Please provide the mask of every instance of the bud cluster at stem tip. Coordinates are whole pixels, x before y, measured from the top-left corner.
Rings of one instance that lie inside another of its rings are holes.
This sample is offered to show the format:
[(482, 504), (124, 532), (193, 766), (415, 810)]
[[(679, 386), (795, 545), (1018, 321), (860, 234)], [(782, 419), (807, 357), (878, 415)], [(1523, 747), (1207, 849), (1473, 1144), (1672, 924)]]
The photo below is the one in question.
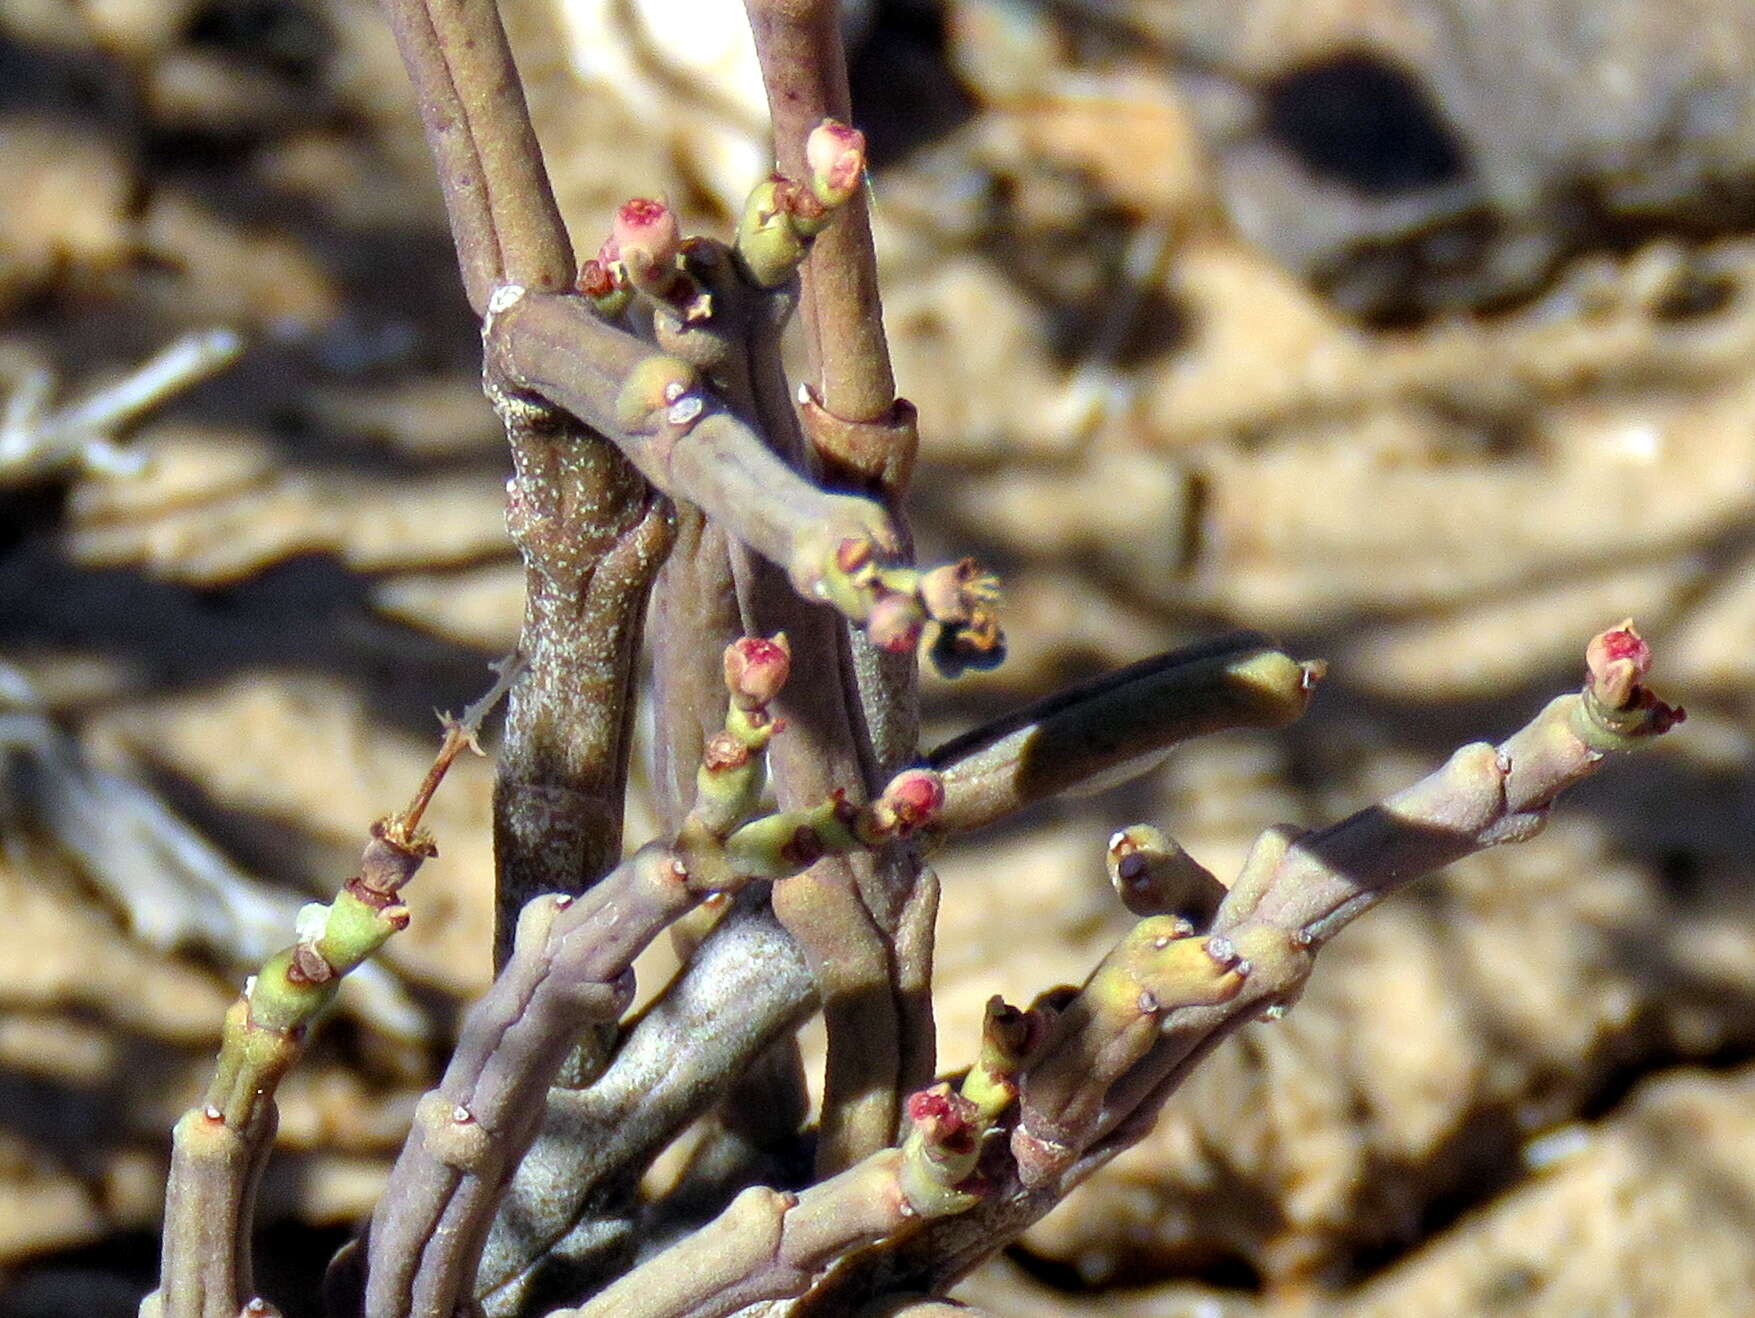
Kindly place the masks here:
[(781, 633), (771, 638), (741, 637), (731, 643), (724, 652), (724, 680), (733, 703), (740, 709), (748, 711), (761, 708), (773, 700), (784, 686), (790, 674), (790, 648), (785, 634)]
[(582, 264), (575, 287), (607, 315), (620, 314), (636, 291), (667, 299), (674, 297), (683, 278), (679, 266), (683, 250), (681, 227), (675, 211), (663, 200), (633, 197), (617, 208), (609, 234), (596, 256)]
[(1618, 715), (1617, 724), (1636, 717), (1643, 732), (1658, 735), (1686, 719), (1686, 710), (1665, 703), (1643, 684), (1652, 667), (1652, 650), (1636, 629), (1631, 618), (1593, 638), (1586, 649), (1587, 695), (1607, 715)]

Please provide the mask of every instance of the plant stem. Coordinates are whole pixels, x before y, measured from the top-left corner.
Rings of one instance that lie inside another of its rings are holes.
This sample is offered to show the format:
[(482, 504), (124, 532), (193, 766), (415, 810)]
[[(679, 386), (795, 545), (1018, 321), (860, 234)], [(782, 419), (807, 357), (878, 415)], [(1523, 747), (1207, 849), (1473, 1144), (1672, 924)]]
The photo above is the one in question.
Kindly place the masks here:
[(507, 282), (547, 292), (569, 287), (575, 275), (571, 246), (558, 211), (498, 10), (492, 0), (381, 0), (417, 97), (426, 137), (436, 163), (468, 299), (477, 314), (485, 314), (494, 287)]

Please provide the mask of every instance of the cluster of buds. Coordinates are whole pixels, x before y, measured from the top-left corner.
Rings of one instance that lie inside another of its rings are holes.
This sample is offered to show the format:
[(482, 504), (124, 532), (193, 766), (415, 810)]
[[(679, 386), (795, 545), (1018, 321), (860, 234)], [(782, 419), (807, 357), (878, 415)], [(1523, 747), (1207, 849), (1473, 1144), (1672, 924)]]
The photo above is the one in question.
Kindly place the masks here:
[(1018, 1074), (1030, 1052), (1042, 1041), (1047, 1027), (1042, 1013), (1019, 1011), (996, 996), (987, 1003), (979, 1055), (956, 1093), (944, 1082), (910, 1096), (905, 1109), (909, 1125), (903, 1144), (902, 1187), (911, 1207), (922, 1216), (941, 1216), (963, 1211), (974, 1204), (987, 1189), (987, 1180), (978, 1169), (983, 1146), (1018, 1096)]
[(857, 129), (827, 118), (806, 139), (807, 178), (799, 182), (775, 173), (752, 190), (739, 223), (736, 245), (741, 268), (751, 283), (760, 288), (774, 288), (787, 281), (805, 258), (811, 240), (827, 226), (834, 211), (856, 195), (864, 175), (866, 162), (864, 137)]
[(998, 619), (999, 589), (997, 578), (985, 571), (970, 557), (931, 569), (920, 575), (919, 593), (933, 628), (927, 649), (938, 672), (951, 679), (969, 670), (987, 671), (998, 666), (1005, 657), (1005, 641)]
[(596, 255), (581, 265), (576, 284), (577, 291), (589, 298), (601, 314), (613, 318), (625, 310), (637, 293), (684, 308), (696, 302), (695, 282), (683, 271), (685, 244), (676, 212), (662, 200), (635, 197), (618, 207), (609, 234)]
[(870, 541), (852, 537), (838, 544), (823, 584), (829, 600), (850, 617), (863, 618), (866, 635), (880, 649), (900, 653), (912, 651), (927, 637), (927, 651), (938, 671), (951, 679), (971, 669), (991, 669), (1004, 660), (1005, 644), (998, 618), (998, 580), (969, 558), (923, 571), (910, 567), (884, 566)]
[(947, 1082), (910, 1095), (904, 1108), (910, 1126), (902, 1144), (901, 1187), (910, 1207), (923, 1218), (949, 1216), (973, 1207), (987, 1187), (977, 1170), (983, 1138), (989, 1128), (975, 1104), (952, 1090)]
[(784, 632), (771, 638), (743, 636), (726, 646), (722, 661), (728, 704), (723, 728), (706, 741), (696, 782), (696, 799), (688, 826), (720, 838), (755, 811), (765, 779), (764, 750), (784, 724), (767, 709), (789, 680), (791, 653)]
[(838, 791), (825, 801), (808, 809), (783, 811), (750, 821), (724, 840), (725, 862), (733, 873), (746, 877), (781, 878), (798, 872), (824, 856), (866, 850), (908, 837), (935, 824), (944, 812), (945, 792), (942, 777), (930, 769), (907, 769), (895, 776), (876, 799), (861, 807)]
[(849, 617), (863, 617), (866, 635), (877, 648), (896, 653), (911, 653), (918, 645), (927, 621), (924, 605), (918, 594), (919, 574), (913, 568), (884, 566), (871, 542), (860, 537), (843, 540), (834, 550), (832, 570), (825, 575), (824, 584), (831, 602)]

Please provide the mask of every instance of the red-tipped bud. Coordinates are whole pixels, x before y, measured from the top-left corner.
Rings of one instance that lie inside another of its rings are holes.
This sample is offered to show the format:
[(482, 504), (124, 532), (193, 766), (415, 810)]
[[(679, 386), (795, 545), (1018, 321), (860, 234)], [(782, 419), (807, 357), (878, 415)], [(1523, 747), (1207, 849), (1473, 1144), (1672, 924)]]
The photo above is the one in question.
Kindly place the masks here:
[(898, 774), (884, 789), (880, 802), (894, 817), (895, 826), (903, 833), (909, 833), (928, 825), (942, 812), (945, 801), (945, 789), (941, 776), (930, 769), (910, 769)]
[(607, 265), (595, 258), (584, 262), (580, 269), (575, 288), (582, 294), (593, 299), (600, 299), (613, 295), (618, 289), (616, 278)]
[(724, 652), (724, 680), (733, 701), (740, 709), (751, 710), (762, 708), (776, 697), (787, 681), (790, 670), (790, 650), (785, 635), (781, 633), (772, 638), (742, 637), (731, 643)]
[(1588, 691), (1601, 707), (1625, 718), (1634, 717), (1641, 732), (1648, 735), (1660, 735), (1686, 719), (1685, 709), (1667, 704), (1642, 684), (1652, 665), (1652, 655), (1649, 647), (1634, 628), (1630, 619), (1620, 626), (1594, 637), (1587, 648)]
[(1586, 658), (1591, 687), (1598, 700), (1610, 709), (1621, 709), (1629, 705), (1639, 684), (1650, 671), (1652, 657), (1649, 645), (1640, 636), (1629, 619), (1618, 627), (1595, 636), (1587, 647)]
[(634, 286), (661, 292), (668, 288), (674, 276), (682, 243), (680, 225), (675, 212), (662, 201), (636, 197), (624, 203), (617, 210), (604, 253), (621, 262)]
[(854, 128), (831, 119), (826, 119), (806, 138), (806, 163), (810, 172), (812, 189), (820, 200), (831, 206), (841, 205), (853, 195), (860, 185), (866, 166), (865, 140), (863, 134)]
[(972, 1103), (951, 1091), (948, 1085), (940, 1084), (930, 1089), (917, 1092), (908, 1098), (905, 1105), (908, 1118), (928, 1144), (955, 1153), (973, 1151), (977, 1133), (973, 1123), (978, 1113)]
[(917, 647), (925, 622), (918, 600), (913, 596), (897, 592), (882, 594), (872, 605), (866, 621), (866, 633), (873, 644), (883, 650), (895, 653), (909, 653)]
[(909, 1096), (906, 1103), (907, 1114), (911, 1122), (923, 1124), (929, 1121), (947, 1121), (954, 1115), (948, 1092), (941, 1090), (921, 1090)]

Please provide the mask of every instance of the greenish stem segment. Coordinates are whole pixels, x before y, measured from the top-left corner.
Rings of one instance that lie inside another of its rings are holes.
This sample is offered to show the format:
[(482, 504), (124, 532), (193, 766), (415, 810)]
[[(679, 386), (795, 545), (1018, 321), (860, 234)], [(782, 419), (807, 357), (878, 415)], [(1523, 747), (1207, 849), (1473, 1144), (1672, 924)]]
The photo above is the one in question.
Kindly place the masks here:
[(1229, 728), (1278, 728), (1300, 717), (1321, 674), (1321, 665), (1295, 661), (1258, 633), (1242, 632), (1148, 659), (1060, 693), (946, 743), (931, 753), (928, 762), (944, 776), (948, 799), (938, 829), (959, 832), (983, 827), (1040, 801), (1071, 790), (1088, 791), (1148, 770), (1181, 741)]

